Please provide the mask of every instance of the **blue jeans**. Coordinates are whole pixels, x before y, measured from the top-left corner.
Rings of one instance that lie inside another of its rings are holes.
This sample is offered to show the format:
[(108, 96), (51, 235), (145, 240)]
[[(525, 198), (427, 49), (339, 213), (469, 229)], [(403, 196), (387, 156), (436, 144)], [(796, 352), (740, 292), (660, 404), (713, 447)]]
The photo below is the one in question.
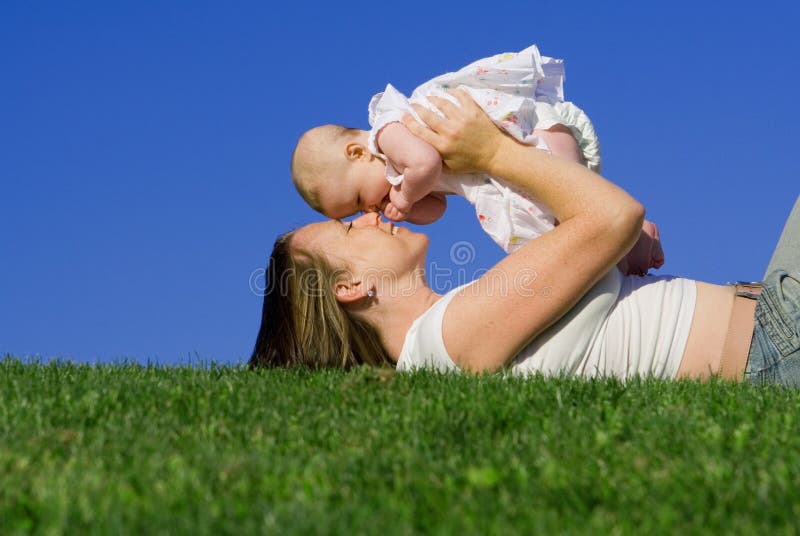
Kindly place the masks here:
[(772, 383), (800, 387), (800, 271), (788, 272), (778, 269), (769, 274), (763, 282), (762, 292), (756, 304), (755, 327), (744, 378), (755, 384)]
[(755, 384), (777, 384), (796, 387), (800, 387), (800, 199), (799, 197), (785, 226), (763, 282), (762, 292), (756, 304), (754, 333), (743, 378)]

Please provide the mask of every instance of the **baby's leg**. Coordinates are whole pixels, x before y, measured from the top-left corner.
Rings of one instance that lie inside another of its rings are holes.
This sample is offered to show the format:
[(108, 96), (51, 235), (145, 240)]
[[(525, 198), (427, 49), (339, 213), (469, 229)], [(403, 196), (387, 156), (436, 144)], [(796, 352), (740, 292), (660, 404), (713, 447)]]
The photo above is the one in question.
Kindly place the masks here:
[(551, 150), (552, 154), (566, 160), (572, 161), (586, 166), (586, 161), (580, 148), (570, 129), (566, 125), (557, 124), (547, 129), (534, 129), (533, 133), (542, 138)]

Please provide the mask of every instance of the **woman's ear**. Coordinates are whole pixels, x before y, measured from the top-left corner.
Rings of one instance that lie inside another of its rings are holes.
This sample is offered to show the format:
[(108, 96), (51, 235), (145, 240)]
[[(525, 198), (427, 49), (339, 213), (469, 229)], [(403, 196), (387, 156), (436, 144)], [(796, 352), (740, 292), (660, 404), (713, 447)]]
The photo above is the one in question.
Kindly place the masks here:
[(372, 155), (363, 144), (356, 142), (350, 142), (345, 147), (345, 154), (348, 160), (355, 161), (362, 160), (366, 158), (370, 158), (371, 160)]
[(335, 293), (337, 301), (343, 304), (347, 304), (355, 302), (367, 296), (364, 286), (361, 281), (356, 281), (344, 279), (335, 282)]

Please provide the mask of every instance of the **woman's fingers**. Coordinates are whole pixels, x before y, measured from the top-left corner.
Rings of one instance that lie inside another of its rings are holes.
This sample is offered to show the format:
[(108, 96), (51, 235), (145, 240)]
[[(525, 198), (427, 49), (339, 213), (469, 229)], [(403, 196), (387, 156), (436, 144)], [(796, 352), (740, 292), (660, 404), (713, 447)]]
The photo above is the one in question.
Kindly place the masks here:
[(411, 133), (429, 144), (438, 150), (440, 146), (440, 140), (438, 135), (434, 131), (415, 120), (412, 116), (407, 114), (403, 118), (403, 124)]
[(429, 127), (431, 129), (437, 132), (441, 132), (446, 121), (446, 119), (437, 114), (432, 110), (418, 104), (411, 104), (417, 114)]
[[(411, 104), (420, 119), (425, 122), (430, 130), (440, 134), (451, 134), (453, 130), (457, 130), (465, 121), (464, 117), (467, 110), (478, 106), (469, 95), (462, 90), (454, 89), (449, 93), (458, 101), (458, 105), (446, 98), (434, 96), (427, 97), (428, 101), (441, 115), (432, 109), (418, 104)], [(404, 122), (409, 129), (414, 128), (412, 132), (416, 134), (423, 126), (406, 115)], [(413, 120), (414, 127), (410, 126)], [(428, 139), (422, 138), (430, 143)]]
[(473, 107), (478, 107), (474, 100), (467, 92), (463, 90), (458, 88), (453, 89), (449, 90), (449, 94), (453, 96), (459, 103), (461, 108), (466, 109)]
[(440, 97), (432, 96), (427, 99), (434, 106), (448, 119), (452, 119), (458, 117), (460, 109), (460, 107), (448, 99)]
[(461, 89), (456, 88), (448, 91), (451, 96), (456, 99), (457, 104), (453, 104), (448, 100), (449, 105), (455, 110), (459, 110), (461, 114), (475, 113), (483, 115), (484, 112), (470, 94)]
[(408, 117), (404, 117), (404, 123), (411, 133), (433, 146), (440, 154), (445, 165), (454, 172), (473, 172), (486, 170), (492, 161), (505, 136), (486, 114), (472, 99), (466, 92), (455, 90), (450, 93), (462, 104), (456, 105), (446, 99), (433, 97), (429, 99), (433, 105), (439, 107), (442, 116), (434, 111), (418, 105), (413, 106), (420, 119), (430, 127), (426, 128), (418, 121), (413, 121)]

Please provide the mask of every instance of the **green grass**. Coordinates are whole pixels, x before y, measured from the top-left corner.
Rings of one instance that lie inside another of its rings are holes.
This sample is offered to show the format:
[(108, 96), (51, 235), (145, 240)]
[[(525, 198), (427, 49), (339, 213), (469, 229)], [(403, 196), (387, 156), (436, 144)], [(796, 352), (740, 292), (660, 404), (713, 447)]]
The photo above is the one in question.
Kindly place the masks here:
[(97, 366), (27, 363), (9, 357), (0, 361), (0, 532), (9, 533), (322, 533), (406, 534), (411, 533), (730, 533), (795, 533), (800, 527), (800, 391), (725, 383), (546, 379), (527, 380), (431, 374), (402, 375), (366, 369), (351, 372), (265, 371), (254, 373), (238, 367), (174, 368), (129, 365)]

